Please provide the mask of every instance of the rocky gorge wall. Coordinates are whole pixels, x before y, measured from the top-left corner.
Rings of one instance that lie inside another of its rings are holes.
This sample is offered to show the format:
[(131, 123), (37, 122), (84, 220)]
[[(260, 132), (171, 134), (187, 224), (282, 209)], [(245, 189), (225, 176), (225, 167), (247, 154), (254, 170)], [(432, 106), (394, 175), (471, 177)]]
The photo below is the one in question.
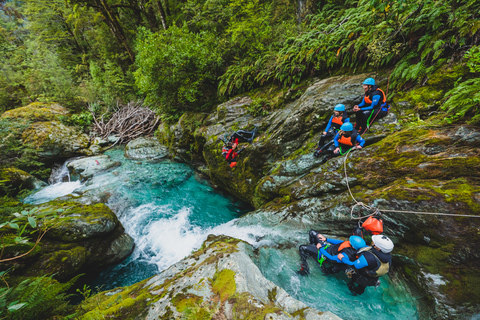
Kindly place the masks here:
[[(373, 125), (364, 137), (367, 142), (365, 149), (349, 153), (345, 173), (343, 157), (333, 158), (323, 165), (312, 153), (336, 103), (345, 103), (348, 111), (362, 100), (361, 81), (371, 75), (335, 77), (317, 81), (310, 85), (298, 99), (287, 103), (265, 116), (255, 117), (248, 111), (255, 97), (246, 95), (221, 104), (213, 114), (197, 114), (187, 113), (174, 125), (161, 125), (157, 137), (183, 160), (194, 163), (219, 187), (258, 208), (245, 219), (253, 220), (267, 217), (272, 225), (280, 222), (293, 228), (305, 228), (304, 220), (309, 221), (311, 227), (335, 237), (348, 236), (356, 221), (351, 219), (350, 210), (357, 201), (386, 210), (445, 213), (453, 216), (428, 215), (400, 212), (386, 212), (384, 216), (386, 233), (395, 241), (394, 263), (432, 303), (432, 312), (442, 319), (478, 311), (479, 267), (480, 219), (454, 215), (477, 215), (480, 211), (479, 159), (480, 133), (476, 127), (461, 124), (445, 125), (435, 118), (422, 120), (420, 113), (429, 104), (430, 112), (437, 103), (434, 93), (447, 88), (438, 88), (438, 79), (406, 94), (396, 94), (390, 114)], [(222, 138), (239, 129), (252, 130), (255, 125), (259, 128), (259, 134), (252, 145), (243, 151), (236, 167), (231, 169), (221, 155)], [(355, 215), (364, 215), (372, 212), (356, 211)], [(346, 178), (353, 195), (352, 199), (347, 188)], [(433, 281), (431, 277), (439, 277), (440, 281)], [(386, 78), (379, 82), (385, 86)]]

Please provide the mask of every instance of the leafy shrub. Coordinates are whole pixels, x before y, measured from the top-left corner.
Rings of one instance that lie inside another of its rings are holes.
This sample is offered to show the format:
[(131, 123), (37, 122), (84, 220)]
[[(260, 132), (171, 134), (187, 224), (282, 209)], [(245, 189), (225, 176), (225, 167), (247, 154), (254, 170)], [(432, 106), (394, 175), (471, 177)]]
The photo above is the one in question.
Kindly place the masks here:
[(141, 29), (141, 35), (136, 46), (138, 53), (136, 63), (138, 68), (135, 74), (136, 84), (142, 93), (146, 94), (145, 102), (152, 105), (159, 106), (162, 112), (178, 115), (188, 110), (201, 110), (207, 101), (214, 102), (216, 95), (216, 84), (222, 62), (221, 56), (217, 51), (217, 41), (214, 35), (203, 31), (197, 34), (191, 33), (184, 27), (180, 28), (173, 26), (167, 30), (157, 33), (153, 33), (145, 29)]
[(90, 63), (90, 79), (84, 82), (83, 92), (88, 103), (96, 103), (100, 102), (107, 107), (115, 107), (118, 101), (126, 101), (135, 100), (135, 95), (133, 85), (133, 75), (130, 73), (124, 73), (120, 66), (109, 60), (104, 63), (100, 63), (92, 61)]
[(92, 124), (93, 120), (93, 116), (91, 112), (85, 111), (84, 112), (73, 114), (70, 116), (65, 116), (61, 117), (61, 121), (65, 124), (71, 126), (77, 126), (81, 128), (82, 130), (86, 132), (87, 128)]

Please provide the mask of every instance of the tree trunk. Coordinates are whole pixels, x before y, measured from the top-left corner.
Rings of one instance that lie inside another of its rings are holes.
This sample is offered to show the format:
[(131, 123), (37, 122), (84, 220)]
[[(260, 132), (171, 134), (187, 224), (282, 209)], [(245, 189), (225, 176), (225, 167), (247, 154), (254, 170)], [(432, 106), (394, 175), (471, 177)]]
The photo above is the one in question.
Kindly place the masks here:
[(158, 0), (154, 2), (158, 5), (157, 6), (160, 16), (163, 28), (165, 29), (163, 30), (167, 30), (166, 17), (166, 15), (162, 5), (160, 1), (161, 0)]
[(105, 21), (113, 34), (117, 39), (123, 46), (127, 52), (129, 56), (132, 63), (135, 61), (135, 57), (133, 51), (128, 42), (124, 32), (115, 14), (111, 9), (106, 0), (95, 0), (96, 5), (97, 5), (105, 19)]

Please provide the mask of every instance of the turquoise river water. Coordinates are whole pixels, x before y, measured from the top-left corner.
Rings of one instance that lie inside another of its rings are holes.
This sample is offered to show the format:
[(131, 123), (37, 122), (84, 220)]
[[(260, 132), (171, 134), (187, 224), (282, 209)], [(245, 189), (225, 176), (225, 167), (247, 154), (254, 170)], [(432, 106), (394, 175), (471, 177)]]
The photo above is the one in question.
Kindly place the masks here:
[(310, 225), (303, 230), (281, 230), (277, 227), (240, 217), (251, 209), (243, 203), (213, 189), (208, 182), (197, 177), (192, 167), (185, 164), (170, 161), (152, 162), (125, 159), (122, 148), (106, 152), (112, 159), (122, 162), (121, 166), (96, 175), (84, 183), (77, 181), (64, 181), (65, 168), (57, 170), (51, 185), (26, 198), (25, 203), (42, 203), (68, 194), (81, 195), (86, 199), (105, 202), (117, 215), (128, 233), (135, 241), (135, 250), (129, 258), (103, 272), (91, 285), (106, 290), (121, 286), (127, 286), (152, 276), (166, 269), (200, 247), (209, 234), (224, 234), (247, 241), (256, 248), (252, 258), (266, 278), (280, 286), (295, 298), (319, 310), (328, 310), (345, 319), (419, 319), (417, 299), (402, 281), (384, 276), (378, 289), (367, 288), (365, 294), (358, 296), (349, 295), (346, 275), (324, 276), (311, 260), (312, 274), (303, 278), (294, 273), (299, 266), (298, 246), (306, 241)]

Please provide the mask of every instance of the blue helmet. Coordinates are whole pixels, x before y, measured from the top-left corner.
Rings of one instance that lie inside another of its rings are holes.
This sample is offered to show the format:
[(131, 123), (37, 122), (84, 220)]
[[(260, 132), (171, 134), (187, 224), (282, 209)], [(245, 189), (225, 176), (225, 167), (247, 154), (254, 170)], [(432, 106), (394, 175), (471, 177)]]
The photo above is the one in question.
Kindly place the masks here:
[(375, 85), (375, 80), (372, 78), (367, 78), (363, 83), (363, 84), (368, 85)]
[(334, 108), (334, 111), (340, 111), (344, 112), (345, 110), (345, 105), (341, 104), (337, 104)]
[(362, 248), (367, 246), (365, 240), (358, 236), (350, 236), (349, 241), (352, 247), (356, 250), (358, 250)]
[(341, 125), (340, 130), (345, 131), (353, 131), (353, 126), (350, 122), (346, 122)]

